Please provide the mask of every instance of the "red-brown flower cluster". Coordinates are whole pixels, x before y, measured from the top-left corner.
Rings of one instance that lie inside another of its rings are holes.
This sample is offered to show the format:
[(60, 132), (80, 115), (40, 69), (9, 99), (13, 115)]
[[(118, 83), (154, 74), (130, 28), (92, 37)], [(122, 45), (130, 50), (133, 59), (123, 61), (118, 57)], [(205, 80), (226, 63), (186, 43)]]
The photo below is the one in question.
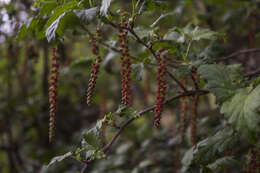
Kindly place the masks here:
[(260, 156), (259, 149), (255, 148), (251, 150), (248, 156), (246, 166), (245, 165), (244, 170), (243, 172), (246, 173), (259, 173), (260, 171)]
[[(180, 100), (180, 128), (182, 141), (184, 140), (185, 128), (186, 117), (187, 105), (186, 101), (187, 101), (186, 97), (181, 97)], [(185, 85), (185, 79), (183, 76), (180, 80), (180, 81), (183, 85), (184, 87)], [(179, 91), (182, 92), (183, 92), (183, 90), (180, 86)]]
[(199, 95), (196, 94), (195, 96), (191, 98), (192, 103), (190, 113), (190, 140), (192, 145), (195, 145), (196, 144), (197, 130), (197, 110)]
[(50, 87), (49, 88), (49, 97), (50, 111), (49, 128), (49, 142), (52, 142), (54, 137), (55, 119), (57, 108), (58, 87), (59, 69), (59, 61), (57, 56), (56, 55), (56, 50), (54, 47), (52, 50), (51, 67), (49, 82)]
[(95, 62), (92, 63), (90, 77), (87, 92), (86, 97), (87, 95), (87, 103), (89, 106), (92, 100), (92, 96), (96, 85), (96, 80), (97, 82), (98, 75), (100, 64), (102, 61), (102, 60), (99, 54), (99, 45), (102, 40), (101, 35), (101, 30), (98, 28), (97, 27), (96, 33), (97, 34), (92, 37), (92, 43), (91, 41), (92, 47), (92, 52), (95, 56)]
[(126, 17), (123, 17), (121, 23), (121, 24), (118, 28), (119, 35), (118, 36), (118, 41), (120, 45), (120, 49), (121, 69), (121, 95), (122, 97), (121, 104), (125, 105), (129, 105), (130, 104), (131, 94), (131, 71), (131, 62), (129, 52), (127, 34), (128, 36), (128, 30), (123, 30), (122, 27), (128, 27), (129, 25), (128, 21), (127, 21)]
[[(191, 105), (190, 116), (190, 140), (192, 145), (194, 145), (196, 144), (197, 132), (197, 117), (198, 112), (197, 107), (198, 107), (199, 95), (197, 94), (195, 95), (190, 99), (192, 103)], [(199, 75), (195, 72), (191, 72), (193, 73), (191, 74), (193, 77), (195, 81), (194, 80), (195, 84), (194, 82), (194, 88), (196, 89), (197, 86), (195, 85), (199, 85), (199, 81), (200, 81)]]
[(154, 125), (155, 127), (159, 127), (161, 118), (161, 113), (162, 115), (163, 108), (166, 92), (166, 88), (167, 88), (166, 84), (165, 75), (167, 71), (167, 63), (166, 59), (165, 50), (164, 49), (160, 49), (158, 55), (157, 54), (157, 59), (159, 63), (160, 66), (159, 66), (156, 79), (157, 79), (157, 93), (155, 109)]

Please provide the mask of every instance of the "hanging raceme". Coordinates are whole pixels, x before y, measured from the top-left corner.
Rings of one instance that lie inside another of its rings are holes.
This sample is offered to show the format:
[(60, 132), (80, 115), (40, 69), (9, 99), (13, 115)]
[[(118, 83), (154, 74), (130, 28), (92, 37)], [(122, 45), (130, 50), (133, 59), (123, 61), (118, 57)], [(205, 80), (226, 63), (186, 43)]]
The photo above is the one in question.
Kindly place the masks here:
[[(197, 122), (196, 124), (197, 118), (197, 111), (199, 96), (200, 95), (196, 94), (190, 99), (192, 103), (190, 113), (190, 140), (192, 145), (194, 146), (196, 144), (197, 128)], [(192, 74), (194, 77), (196, 84), (197, 85), (199, 82), (199, 77), (197, 73), (196, 72), (192, 72)], [(196, 88), (196, 86), (194, 86), (195, 90)]]
[[(180, 100), (180, 127), (181, 137), (181, 141), (184, 141), (185, 129), (186, 116), (187, 106), (186, 101), (187, 101), (186, 97), (181, 97)], [(183, 77), (181, 77), (180, 81), (183, 85), (185, 88), (185, 78)], [(183, 90), (180, 86), (179, 88), (179, 92), (183, 92)]]
[(129, 27), (129, 23), (124, 13), (126, 13), (122, 10), (121, 12), (123, 16), (120, 24), (118, 27), (118, 41), (120, 46), (120, 50), (121, 70), (121, 95), (122, 101), (121, 99), (121, 104), (125, 105), (129, 105), (131, 103), (130, 101), (132, 93), (131, 90), (131, 61), (129, 53), (128, 41), (127, 37), (128, 33), (128, 30), (123, 30), (122, 27)]
[(250, 155), (248, 159), (248, 168), (247, 173), (260, 173), (260, 160), (258, 148), (254, 148), (250, 151)]
[(162, 114), (165, 97), (166, 91), (167, 86), (166, 85), (165, 75), (167, 71), (167, 63), (166, 59), (167, 59), (165, 50), (163, 49), (161, 49), (158, 51), (157, 60), (159, 62), (159, 66), (156, 79), (157, 81), (157, 92), (155, 110), (154, 125), (155, 127), (159, 127), (161, 118), (161, 114)]
[(246, 160), (244, 165), (243, 168), (243, 173), (259, 173), (260, 171), (260, 161), (259, 152), (257, 148), (254, 148), (250, 150), (246, 156)]
[(96, 85), (97, 77), (98, 79), (99, 68), (102, 61), (101, 56), (99, 54), (99, 47), (101, 40), (102, 42), (101, 34), (101, 30), (98, 28), (97, 28), (95, 36), (94, 34), (91, 41), (92, 47), (92, 53), (94, 54), (95, 58), (95, 62), (92, 63), (91, 67), (90, 80), (89, 78), (88, 88), (86, 94), (87, 100), (87, 104), (90, 105), (92, 100), (92, 96)]
[(59, 68), (59, 60), (57, 56), (56, 55), (56, 48), (53, 48), (52, 50), (51, 67), (49, 81), (49, 98), (50, 110), (49, 129), (49, 141), (50, 143), (53, 141), (55, 133), (55, 119), (57, 110), (57, 106), (58, 88)]

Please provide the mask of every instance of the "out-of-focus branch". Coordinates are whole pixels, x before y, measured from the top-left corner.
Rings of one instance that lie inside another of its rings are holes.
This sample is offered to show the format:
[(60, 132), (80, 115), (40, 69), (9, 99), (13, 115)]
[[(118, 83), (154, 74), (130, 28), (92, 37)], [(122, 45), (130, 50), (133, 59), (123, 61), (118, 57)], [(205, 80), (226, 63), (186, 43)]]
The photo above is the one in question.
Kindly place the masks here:
[(257, 69), (257, 70), (250, 72), (244, 75), (244, 77), (251, 78), (260, 74), (260, 69)]
[(218, 62), (227, 60), (235, 58), (239, 55), (244, 54), (255, 52), (260, 52), (260, 48), (254, 48), (250, 49), (246, 49), (235, 52), (227, 56), (221, 57), (215, 60)]

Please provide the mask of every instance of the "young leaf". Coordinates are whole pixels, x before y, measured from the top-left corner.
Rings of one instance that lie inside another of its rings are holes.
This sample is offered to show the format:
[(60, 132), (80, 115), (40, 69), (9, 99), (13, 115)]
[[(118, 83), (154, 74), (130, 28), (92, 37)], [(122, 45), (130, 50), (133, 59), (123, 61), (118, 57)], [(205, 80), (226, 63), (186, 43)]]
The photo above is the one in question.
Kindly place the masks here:
[(215, 94), (219, 103), (221, 104), (228, 99), (234, 95), (237, 89), (241, 88), (240, 84), (235, 80), (241, 78), (239, 73), (238, 72), (238, 66), (228, 66), (216, 64), (206, 64), (208, 65), (203, 65), (198, 68), (198, 72), (201, 76), (202, 78), (207, 80), (206, 88), (208, 89)]
[(48, 41), (49, 42), (50, 42), (55, 39), (56, 33), (56, 31), (59, 25), (60, 21), (65, 15), (66, 14), (65, 12), (57, 18), (47, 29), (46, 32), (46, 37)]
[(195, 27), (194, 30), (192, 30), (189, 34), (189, 35), (192, 39), (193, 40), (198, 41), (202, 39), (213, 40), (218, 38), (219, 34), (216, 32), (212, 31), (208, 29), (198, 28), (200, 27)]
[(48, 41), (49, 42), (50, 42), (56, 38), (56, 34), (59, 34), (57, 35), (62, 36), (65, 29), (72, 28), (70, 27), (75, 27), (78, 22), (78, 18), (76, 16), (73, 12), (65, 12), (59, 16), (46, 30), (46, 37)]
[(102, 4), (100, 10), (100, 14), (104, 16), (107, 15), (108, 8), (109, 8), (112, 1), (113, 0), (102, 0)]
[(183, 33), (180, 33), (175, 31), (171, 31), (167, 33), (164, 35), (164, 40), (170, 40), (174, 41), (178, 43), (184, 43), (185, 41), (185, 37)]
[(95, 149), (99, 149), (101, 142), (100, 137), (100, 133), (99, 129), (96, 128), (96, 126), (92, 128), (86, 132), (83, 133), (84, 139), (87, 144), (91, 146)]
[(47, 167), (51, 166), (52, 165), (57, 162), (60, 162), (69, 157), (72, 155), (72, 152), (69, 152), (63, 155), (54, 157), (50, 162)]
[(85, 10), (73, 10), (73, 11), (80, 20), (87, 24), (89, 24), (96, 16), (98, 9), (97, 7), (95, 7)]
[(250, 142), (255, 143), (256, 143), (258, 138), (258, 134), (260, 131), (259, 125), (260, 121), (260, 114), (258, 109), (260, 105), (260, 86), (259, 84), (256, 88), (251, 91), (247, 88), (242, 89), (238, 91), (238, 92), (231, 100), (227, 101), (222, 105), (221, 109), (221, 113), (225, 114), (228, 118), (229, 116), (229, 121), (235, 129), (244, 135)]
[(74, 1), (71, 1), (67, 3), (64, 4), (64, 5), (56, 7), (53, 11), (52, 15), (51, 16), (48, 20), (47, 23), (46, 23), (44, 28), (46, 32), (46, 29), (50, 27), (53, 23), (54, 22), (64, 14), (66, 14), (66, 12), (68, 12), (72, 10), (77, 8), (77, 6), (78, 2), (76, 0), (72, 0)]
[(205, 28), (200, 28), (197, 26), (190, 24), (191, 25), (187, 25), (183, 30), (183, 32), (190, 40), (197, 41), (204, 39), (205, 40), (214, 40), (218, 38), (218, 37), (222, 35), (218, 33)]
[(130, 107), (123, 105), (119, 105), (119, 106), (115, 113), (118, 114), (118, 115), (123, 117), (123, 116), (127, 117), (136, 116), (138, 115), (137, 111), (131, 107)]

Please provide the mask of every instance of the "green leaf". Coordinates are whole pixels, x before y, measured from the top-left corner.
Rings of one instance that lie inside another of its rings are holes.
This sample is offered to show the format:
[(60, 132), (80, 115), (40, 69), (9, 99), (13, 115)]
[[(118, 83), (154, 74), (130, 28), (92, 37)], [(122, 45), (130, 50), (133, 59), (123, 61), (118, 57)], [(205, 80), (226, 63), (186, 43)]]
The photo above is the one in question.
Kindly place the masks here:
[(208, 65), (203, 65), (198, 68), (198, 72), (201, 76), (202, 78), (207, 80), (206, 88), (208, 89), (215, 94), (219, 103), (221, 104), (235, 94), (237, 89), (239, 89), (241, 86), (238, 81), (235, 81), (240, 78), (242, 78), (241, 77), (238, 71), (239, 71), (239, 67), (237, 66), (228, 66), (216, 64), (206, 64)]
[(78, 18), (76, 16), (73, 12), (65, 12), (59, 16), (46, 30), (46, 37), (48, 41), (49, 42), (53, 41), (56, 37), (56, 34), (58, 34), (58, 36), (62, 36), (64, 32), (64, 30), (70, 28), (75, 27), (78, 22)]
[(96, 126), (94, 127), (89, 130), (85, 132), (83, 132), (84, 139), (87, 145), (91, 145), (90, 146), (94, 148), (92, 149), (97, 149), (95, 150), (99, 149), (99, 148), (101, 144), (100, 133), (100, 129), (96, 128)]
[(185, 37), (183, 33), (179, 33), (174, 31), (171, 31), (167, 33), (164, 35), (164, 40), (170, 40), (174, 41), (178, 43), (184, 43), (185, 41)]
[(204, 29), (202, 28), (200, 29), (199, 27), (195, 27), (191, 32), (185, 33), (188, 35), (189, 35), (192, 40), (198, 41), (202, 39), (213, 40), (217, 39), (219, 34), (216, 32), (212, 31), (208, 29)]
[(144, 11), (150, 11), (154, 10), (165, 9), (167, 6), (165, 2), (156, 0), (145, 0), (141, 6), (141, 8), (140, 8), (138, 13), (140, 14)]
[(218, 38), (218, 37), (222, 35), (218, 33), (205, 28), (201, 28), (197, 26), (190, 24), (191, 25), (187, 25), (182, 31), (186, 36), (187, 37), (191, 40), (194, 41), (198, 41), (203, 39), (208, 40), (214, 40)]
[(245, 136), (250, 142), (255, 143), (256, 143), (258, 138), (258, 134), (260, 131), (259, 125), (260, 119), (260, 114), (258, 110), (258, 109), (260, 105), (260, 85), (259, 85), (255, 88), (251, 92), (249, 88), (245, 88), (238, 91), (238, 92), (232, 99), (227, 101), (222, 105), (221, 109), (221, 113), (225, 114), (229, 119), (229, 123), (231, 123), (234, 128)]
[(53, 9), (54, 10), (57, 6), (57, 1), (55, 0), (48, 0), (41, 2), (40, 9), (41, 7), (40, 12), (40, 16), (43, 17), (45, 15), (50, 15)]
[(51, 17), (50, 17), (45, 25), (44, 29), (46, 32), (47, 28), (48, 28), (61, 16), (65, 14), (67, 13), (65, 12), (70, 12), (71, 10), (79, 8), (78, 7), (78, 2), (75, 0), (71, 1), (70, 1), (61, 6), (58, 6), (54, 9), (52, 14)]
[(230, 128), (226, 128), (218, 132), (213, 136), (207, 138), (201, 141), (195, 146), (186, 152), (184, 157), (182, 161), (183, 165), (188, 169), (190, 167), (195, 164), (196, 165), (200, 166), (207, 165), (213, 162), (219, 158), (224, 151), (231, 149), (239, 142), (239, 138), (237, 134)]
[(170, 16), (174, 16), (175, 14), (175, 12), (168, 12), (170, 13), (162, 14), (151, 26), (152, 28), (156, 26), (164, 19)]
[(171, 29), (164, 35), (164, 39), (166, 40), (170, 40), (174, 41), (178, 43), (183, 43), (186, 41), (190, 41), (209, 40), (215, 40), (219, 37), (224, 35), (214, 31), (204, 28), (201, 28), (197, 26), (193, 25), (187, 25), (186, 27), (182, 28), (175, 27)]
[(37, 28), (39, 21), (39, 19), (37, 18), (29, 18), (27, 22), (21, 26), (20, 30), (19, 31), (17, 37), (17, 41), (19, 41), (23, 39), (28, 33), (33, 31), (33, 30)]
[(123, 105), (119, 105), (119, 106), (115, 113), (118, 114), (118, 115), (123, 117), (123, 116), (127, 117), (136, 116), (138, 115), (138, 112), (134, 109), (131, 107), (130, 107)]
[(215, 162), (208, 165), (207, 166), (208, 168), (214, 172), (219, 172), (224, 170), (227, 166), (232, 165), (236, 165), (237, 163), (236, 159), (235, 161), (234, 158), (231, 156), (226, 156), (228, 157), (224, 157), (216, 160)]
[(69, 152), (63, 155), (54, 157), (50, 162), (47, 167), (51, 166), (52, 165), (57, 162), (60, 162), (69, 157), (72, 155), (72, 152)]
[(110, 7), (112, 0), (102, 0), (102, 4), (100, 10), (100, 14), (104, 16), (107, 15), (108, 8)]
[(28, 29), (27, 29), (26, 25), (22, 25), (20, 29), (16, 40), (19, 41), (23, 39), (26, 35), (28, 33)]
[[(142, 39), (143, 39), (147, 38), (153, 34), (153, 30), (148, 29), (143, 27), (137, 27), (135, 28), (134, 29), (134, 30), (138, 36)], [(131, 36), (134, 38), (136, 38), (134, 36), (130, 35)]]
[(56, 34), (56, 30), (58, 29), (60, 21), (65, 15), (66, 14), (65, 12), (59, 16), (47, 29), (46, 32), (46, 37), (48, 41), (49, 42), (50, 42), (55, 39)]
[(153, 46), (154, 49), (157, 50), (162, 49), (160, 48), (168, 49), (166, 50), (170, 53), (176, 53), (176, 44), (172, 41), (164, 41), (162, 42), (156, 42)]
[(87, 24), (88, 24), (95, 19), (96, 15), (97, 15), (98, 9), (97, 7), (95, 7), (85, 10), (73, 10), (73, 11), (80, 20)]

